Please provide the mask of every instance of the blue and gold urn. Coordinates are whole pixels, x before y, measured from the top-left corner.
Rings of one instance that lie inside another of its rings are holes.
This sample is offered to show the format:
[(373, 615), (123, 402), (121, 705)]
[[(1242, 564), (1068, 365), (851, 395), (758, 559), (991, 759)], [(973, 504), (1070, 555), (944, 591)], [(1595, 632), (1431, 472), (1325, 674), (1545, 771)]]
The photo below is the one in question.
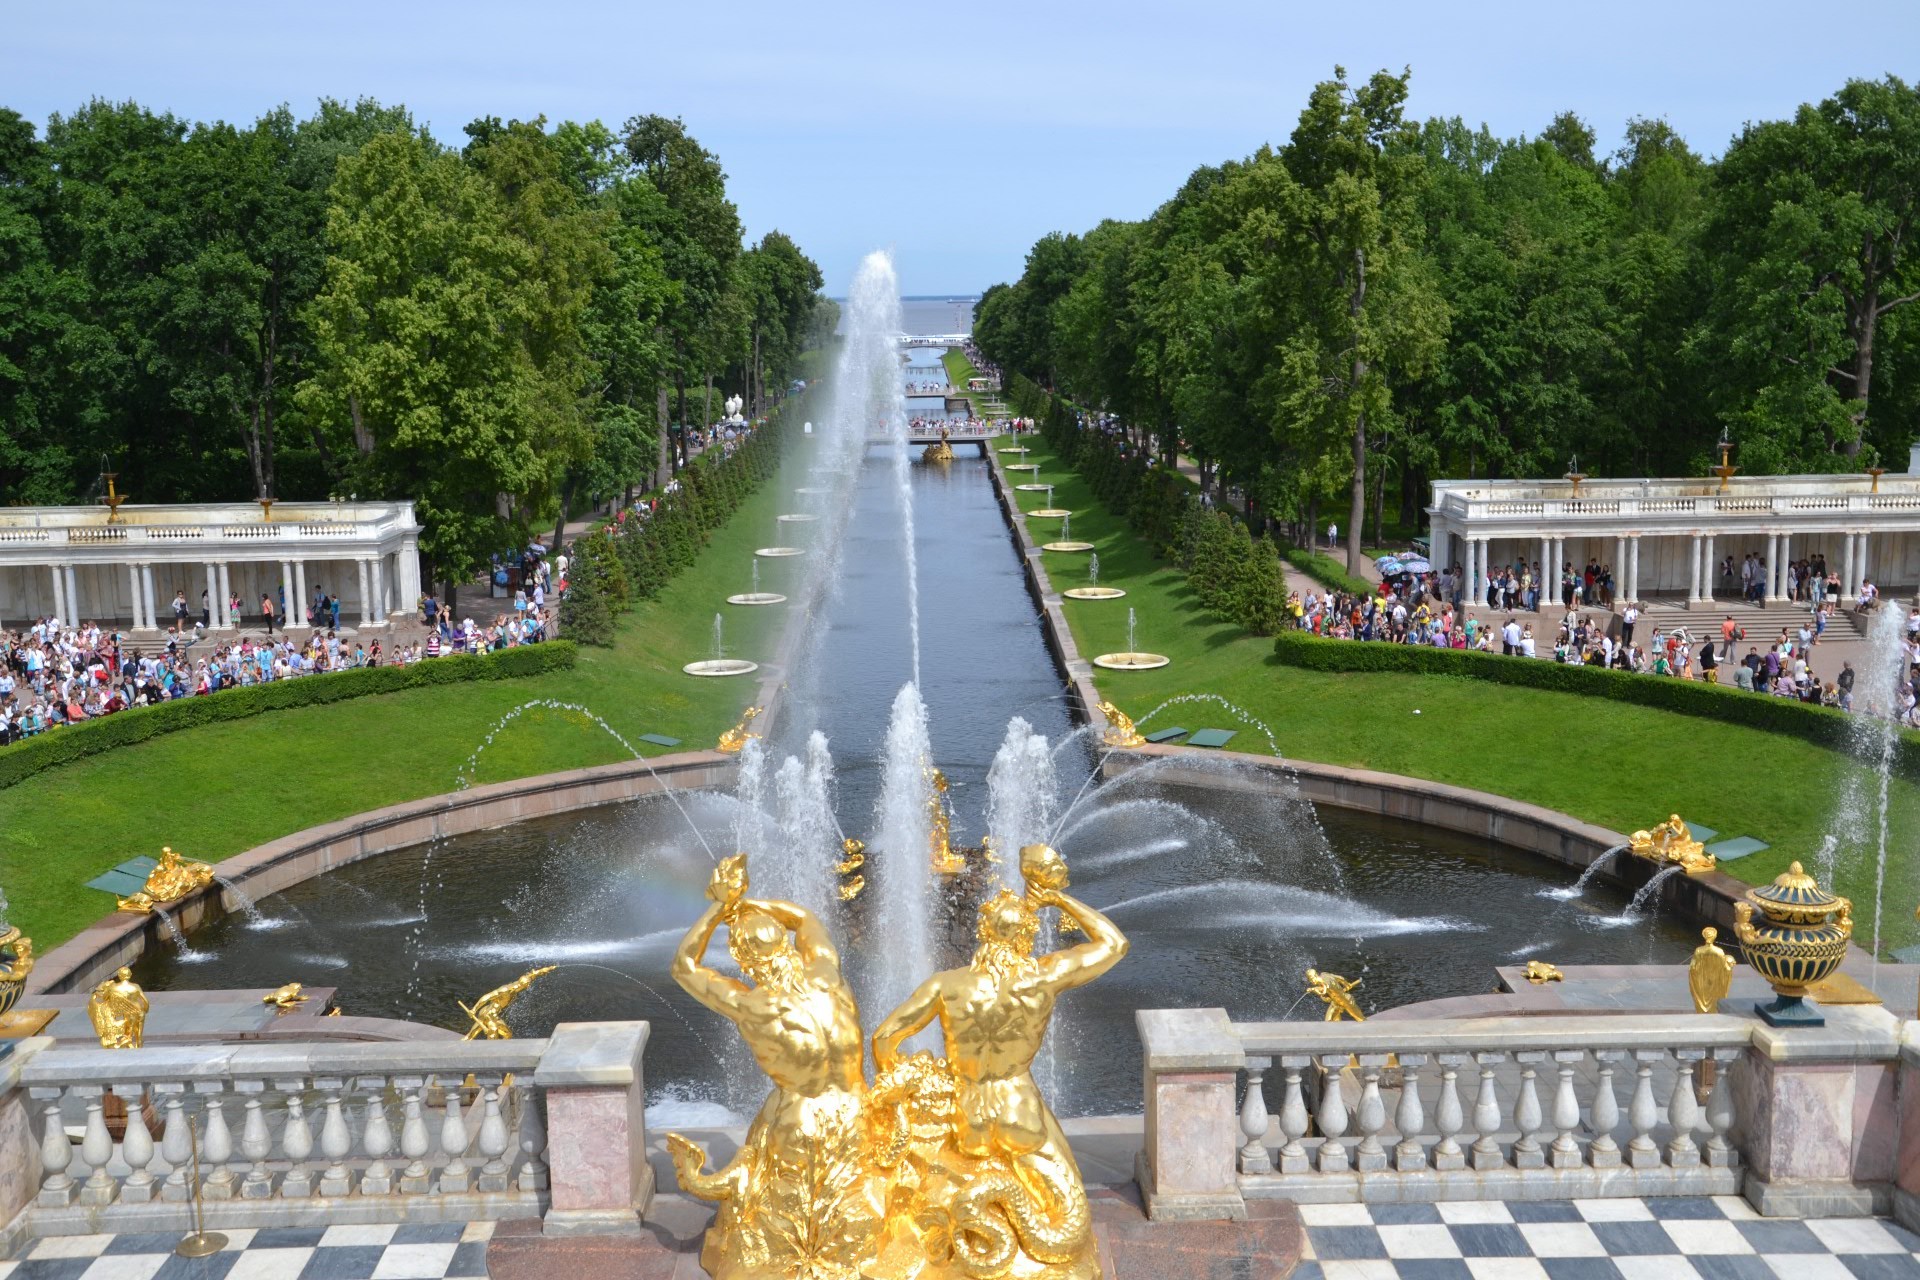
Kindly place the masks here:
[[(1755, 1005), (1756, 1012), (1771, 1026), (1824, 1026), (1824, 1018), (1804, 1000), (1809, 988), (1835, 973), (1844, 959), (1852, 932), (1851, 901), (1827, 892), (1796, 861), (1769, 885), (1748, 890), (1743, 901), (1735, 905), (1735, 933), (1750, 965), (1769, 981), (1777, 995), (1774, 1001)], [(1756, 907), (1764, 918), (1758, 925), (1753, 921)]]

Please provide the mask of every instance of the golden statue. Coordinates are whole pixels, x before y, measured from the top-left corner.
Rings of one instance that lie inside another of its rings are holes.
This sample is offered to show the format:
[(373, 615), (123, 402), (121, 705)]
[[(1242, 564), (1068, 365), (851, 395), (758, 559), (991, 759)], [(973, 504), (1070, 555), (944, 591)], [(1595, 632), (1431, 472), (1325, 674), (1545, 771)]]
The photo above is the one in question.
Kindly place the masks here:
[(269, 993), (262, 998), (262, 1003), (274, 1006), (277, 1010), (284, 1012), (298, 1007), (311, 998), (302, 992), (302, 983), (291, 982)]
[(838, 891), (840, 900), (845, 901), (850, 901), (857, 897), (863, 890), (865, 886), (863, 874), (856, 874), (841, 884)]
[(505, 1021), (505, 1013), (514, 1000), (528, 989), (536, 978), (553, 971), (556, 966), (545, 966), (532, 969), (510, 982), (491, 990), (469, 1006), (461, 1002), (456, 1002), (471, 1020), (471, 1025), (462, 1038), (467, 1041), (482, 1038), (493, 1040), (512, 1038), (512, 1033)]
[(1366, 1016), (1361, 1012), (1350, 993), (1362, 984), (1363, 979), (1349, 979), (1333, 973), (1324, 973), (1310, 967), (1306, 972), (1307, 990), (1325, 1003), (1326, 1007), (1324, 1020), (1330, 1022), (1343, 1020), (1364, 1021)]
[(842, 843), (843, 859), (834, 866), (837, 874), (846, 875), (858, 870), (863, 866), (865, 843), (857, 838), (843, 836)]
[(1718, 929), (1706, 926), (1702, 931), (1703, 944), (1695, 950), (1688, 968), (1689, 987), (1696, 1012), (1705, 1014), (1715, 1011), (1720, 1000), (1726, 997), (1730, 989), (1735, 960), (1716, 944)]
[(94, 988), (88, 999), (88, 1015), (102, 1047), (109, 1049), (138, 1048), (143, 1044), (145, 1018), (149, 1009), (149, 1001), (142, 988), (131, 980), (131, 969), (122, 966), (112, 978), (103, 981)]
[(1564, 974), (1557, 966), (1549, 962), (1529, 959), (1526, 966), (1525, 976), (1528, 982), (1535, 985), (1543, 985), (1549, 982), (1564, 981)]
[[(873, 1036), (877, 1098), (905, 1074), (918, 1080), (912, 1091), (919, 1127), (898, 1169), (884, 1250), (864, 1274), (886, 1280), (956, 1272), (970, 1280), (1006, 1277), (1090, 1280), (1099, 1274), (1090, 1211), (1080, 1174), (1063, 1133), (1028, 1072), (1042, 1045), (1058, 995), (1100, 977), (1126, 955), (1128, 942), (1107, 916), (1066, 894), (1067, 869), (1055, 849), (1029, 844), (1020, 853), (1029, 895), (1023, 899), (1003, 890), (979, 908), (978, 945), (969, 966), (933, 975), (883, 1021)], [(1036, 958), (1040, 907), (1052, 907), (1077, 922), (1089, 940)], [(938, 1018), (944, 1035), (946, 1061), (899, 1057), (898, 1045)], [(878, 1114), (875, 1131), (887, 1136)]]
[(0, 951), (12, 951), (12, 957), (0, 966), (0, 986), (11, 985), (16, 988), (25, 982), (35, 965), (34, 945), (31, 938), (23, 934), (14, 926), (6, 926), (0, 934)]
[(950, 428), (942, 425), (938, 442), (929, 445), (922, 451), (922, 462), (951, 462), (955, 457), (950, 442)]
[(744, 711), (741, 719), (733, 726), (723, 732), (720, 736), (716, 749), (723, 753), (732, 754), (740, 752), (749, 740), (757, 739), (760, 735), (748, 731), (747, 726), (764, 710), (758, 706), (749, 706)]
[[(791, 903), (748, 899), (746, 858), (736, 854), (717, 865), (706, 893), (711, 903), (684, 937), (671, 967), (676, 982), (700, 1003), (734, 1023), (756, 1061), (774, 1085), (731, 1163), (707, 1174), (703, 1150), (678, 1133), (667, 1137), (681, 1189), (720, 1204), (703, 1243), (701, 1264), (715, 1280), (853, 1280), (874, 1257), (886, 1215), (886, 1178), (870, 1151), (862, 1111), (865, 1086), (863, 1042), (855, 997), (842, 976), (837, 950), (817, 916)], [(747, 981), (730, 978), (703, 963), (707, 949), (720, 924), (728, 927), (728, 951)]]
[(1693, 838), (1687, 824), (1675, 813), (1652, 829), (1633, 832), (1629, 838), (1629, 852), (1659, 863), (1681, 866), (1689, 874), (1712, 869), (1717, 865), (1717, 858), (1705, 851), (1702, 843)]
[(149, 874), (141, 890), (117, 901), (117, 911), (143, 915), (158, 906), (174, 902), (206, 887), (213, 879), (213, 869), (206, 863), (182, 860), (170, 847), (164, 847), (161, 858)]
[(1145, 745), (1146, 739), (1137, 730), (1133, 721), (1109, 701), (1101, 701), (1098, 708), (1109, 723), (1102, 735), (1102, 744), (1111, 748), (1131, 748)]
[(963, 855), (952, 848), (950, 843), (951, 815), (948, 798), (949, 784), (942, 770), (930, 764), (924, 770), (929, 786), (927, 805), (929, 816), (929, 848), (933, 869), (937, 874), (952, 875), (964, 870), (967, 864)]

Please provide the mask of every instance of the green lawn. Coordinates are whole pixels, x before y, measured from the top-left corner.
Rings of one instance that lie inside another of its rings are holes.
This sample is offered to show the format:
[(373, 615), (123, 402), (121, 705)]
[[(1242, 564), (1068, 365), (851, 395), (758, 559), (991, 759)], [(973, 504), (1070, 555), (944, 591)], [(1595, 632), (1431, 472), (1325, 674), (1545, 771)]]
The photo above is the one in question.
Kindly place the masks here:
[[(1726, 865), (1727, 872), (1752, 882), (1770, 879), (1795, 858), (1812, 863), (1825, 835), (1836, 827), (1836, 800), (1864, 772), (1844, 755), (1790, 737), (1653, 709), (1462, 679), (1395, 674), (1333, 674), (1282, 667), (1271, 658), (1271, 639), (1252, 637), (1200, 610), (1177, 567), (1155, 560), (1125, 525), (1098, 505), (1084, 482), (1057, 462), (1040, 436), (1023, 439), (1058, 504), (1073, 511), (1072, 535), (1096, 544), (1102, 584), (1125, 588), (1129, 596), (1115, 601), (1064, 601), (1078, 648), (1087, 657), (1125, 647), (1128, 607), (1136, 612), (1138, 647), (1172, 657), (1169, 667), (1134, 673), (1096, 672), (1100, 692), (1138, 720), (1177, 694), (1212, 693), (1225, 698), (1270, 727), (1284, 756), (1375, 769), (1510, 795), (1623, 831), (1646, 827), (1673, 811), (1728, 835), (1749, 834), (1771, 843), (1772, 849)], [(1920, 819), (1920, 788), (1895, 780), (1883, 942), (1889, 948), (1920, 940), (1912, 915), (1917, 887), (1911, 842), (1900, 837)], [(1217, 706), (1183, 705), (1162, 710), (1142, 727), (1238, 728), (1235, 750), (1265, 752), (1265, 738)], [(1875, 879), (1872, 853), (1855, 848), (1843, 854), (1837, 888), (1856, 902), (1857, 941), (1870, 942)], [(1044, 559), (1056, 590), (1084, 582), (1086, 555), (1047, 555)], [(1023, 511), (1042, 505), (1045, 494), (1015, 492)], [(1050, 536), (1059, 522), (1042, 520), (1035, 527)]]
[[(649, 755), (666, 751), (636, 741), (651, 731), (684, 739), (685, 749), (709, 747), (753, 695), (752, 677), (713, 680), (685, 676), (681, 664), (711, 655), (713, 614), (723, 610), (727, 653), (759, 660), (770, 657), (786, 607), (729, 607), (724, 595), (748, 589), (753, 548), (770, 544), (792, 482), (775, 481), (753, 495), (702, 552), (698, 564), (623, 619), (613, 648), (582, 648), (576, 668), (537, 678), (443, 686), (286, 711), (176, 733), (45, 772), (0, 793), (0, 884), (13, 904), (8, 916), (46, 950), (113, 908), (113, 899), (82, 884), (119, 861), (169, 844), (186, 857), (214, 862), (291, 832), (377, 807), (454, 790), (463, 765), (503, 715), (536, 698), (588, 707)], [(627, 751), (582, 713), (537, 707), (506, 724), (479, 758), (474, 780), (483, 783), (627, 759)], [(803, 559), (761, 561), (762, 589), (781, 591)]]

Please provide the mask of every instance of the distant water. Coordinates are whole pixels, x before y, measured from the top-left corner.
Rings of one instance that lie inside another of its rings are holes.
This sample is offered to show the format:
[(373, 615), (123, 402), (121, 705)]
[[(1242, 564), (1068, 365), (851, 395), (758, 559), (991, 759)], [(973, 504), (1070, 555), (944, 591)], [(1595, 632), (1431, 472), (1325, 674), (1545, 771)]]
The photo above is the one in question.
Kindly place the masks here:
[[(906, 333), (924, 334), (971, 333), (973, 308), (978, 299), (972, 296), (960, 297), (941, 295), (905, 297), (901, 301), (903, 327)], [(844, 298), (835, 300), (842, 305), (840, 334), (844, 335), (846, 318)]]

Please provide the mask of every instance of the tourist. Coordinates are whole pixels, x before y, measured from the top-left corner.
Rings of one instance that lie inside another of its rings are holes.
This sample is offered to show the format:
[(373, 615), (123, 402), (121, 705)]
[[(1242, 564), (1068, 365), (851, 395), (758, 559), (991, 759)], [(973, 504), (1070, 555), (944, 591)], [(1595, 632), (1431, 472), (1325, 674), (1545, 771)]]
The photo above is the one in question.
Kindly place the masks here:
[(267, 635), (271, 636), (274, 631), (275, 608), (269, 594), (263, 593), (261, 599), (261, 607), (264, 629)]
[(1622, 640), (1630, 645), (1633, 641), (1635, 626), (1640, 615), (1639, 609), (1635, 603), (1630, 601), (1626, 606), (1622, 614)]

